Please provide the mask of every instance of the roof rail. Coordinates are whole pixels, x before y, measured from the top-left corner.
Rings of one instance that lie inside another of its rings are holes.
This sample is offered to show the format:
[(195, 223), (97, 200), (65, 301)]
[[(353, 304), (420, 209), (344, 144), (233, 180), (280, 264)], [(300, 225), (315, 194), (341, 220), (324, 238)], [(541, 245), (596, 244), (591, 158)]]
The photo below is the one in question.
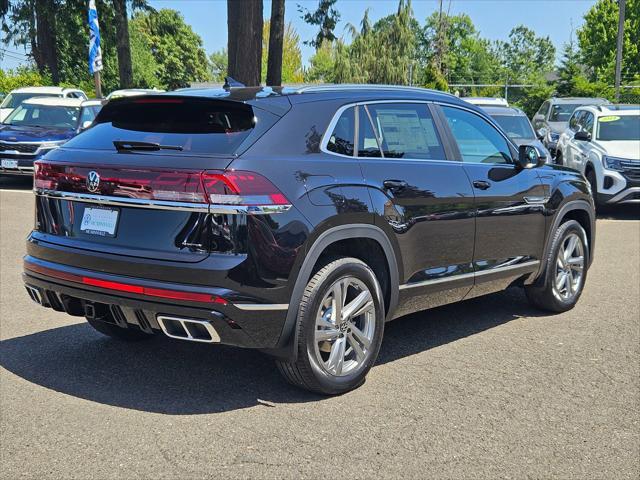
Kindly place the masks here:
[[(420, 87), (396, 85), (374, 84), (320, 84), (316, 85), (309, 85), (296, 89), (297, 93), (320, 92), (336, 90), (358, 90), (363, 89), (386, 90), (409, 90), (419, 92), (425, 92), (436, 91)], [(452, 95), (446, 92), (437, 92), (447, 95)]]

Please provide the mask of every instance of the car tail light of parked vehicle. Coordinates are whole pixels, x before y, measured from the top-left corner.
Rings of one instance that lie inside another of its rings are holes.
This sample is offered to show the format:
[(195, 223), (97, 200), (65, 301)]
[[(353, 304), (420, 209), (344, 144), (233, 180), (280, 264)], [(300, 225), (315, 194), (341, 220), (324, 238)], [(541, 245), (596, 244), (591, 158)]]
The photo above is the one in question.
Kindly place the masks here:
[(35, 163), (34, 188), (38, 191), (54, 194), (58, 192), (97, 194), (115, 197), (201, 204), (242, 206), (247, 207), (289, 207), (291, 202), (266, 178), (254, 172), (240, 171), (182, 171), (148, 170), (137, 168), (114, 168), (110, 166), (95, 166), (56, 164), (40, 161)]

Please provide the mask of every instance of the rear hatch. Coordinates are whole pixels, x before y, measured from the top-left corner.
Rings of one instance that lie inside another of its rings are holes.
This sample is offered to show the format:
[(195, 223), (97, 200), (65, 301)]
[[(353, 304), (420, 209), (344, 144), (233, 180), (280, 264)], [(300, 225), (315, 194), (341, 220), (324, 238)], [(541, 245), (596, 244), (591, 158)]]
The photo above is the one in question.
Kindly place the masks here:
[(245, 103), (220, 99), (170, 95), (156, 95), (111, 101), (102, 109), (93, 126), (47, 156), (43, 161), (37, 162), (34, 183), (37, 196), (37, 213), (35, 233), (39, 241), (91, 251), (174, 262), (200, 262), (208, 256), (214, 243), (217, 252), (233, 248), (232, 244), (224, 245), (224, 225), (218, 225), (209, 213), (207, 183), (251, 145), (280, 118), (277, 114)]

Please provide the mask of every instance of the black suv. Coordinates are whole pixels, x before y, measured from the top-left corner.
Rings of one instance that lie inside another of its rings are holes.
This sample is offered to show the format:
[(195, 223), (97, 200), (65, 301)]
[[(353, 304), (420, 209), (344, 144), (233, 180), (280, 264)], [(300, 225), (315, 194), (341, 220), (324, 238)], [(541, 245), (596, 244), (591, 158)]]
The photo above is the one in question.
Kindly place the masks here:
[(386, 321), (421, 310), (513, 287), (523, 287), (534, 305), (557, 312), (572, 308), (581, 294), (594, 247), (594, 208), (587, 181), (577, 172), (546, 164), (536, 148), (525, 144), (517, 148), (484, 112), (454, 96), (424, 89), (374, 86), (318, 86), (298, 89), (242, 88), (223, 90), (190, 90), (112, 101), (103, 108), (93, 126), (38, 162), (35, 171), (36, 225), (27, 242), (23, 276), (30, 296), (41, 305), (85, 318), (97, 331), (123, 340), (143, 340), (158, 334), (187, 341), (219, 343), (260, 349), (274, 357), (281, 372), (291, 383), (320, 393), (338, 394), (360, 386), (379, 353)]

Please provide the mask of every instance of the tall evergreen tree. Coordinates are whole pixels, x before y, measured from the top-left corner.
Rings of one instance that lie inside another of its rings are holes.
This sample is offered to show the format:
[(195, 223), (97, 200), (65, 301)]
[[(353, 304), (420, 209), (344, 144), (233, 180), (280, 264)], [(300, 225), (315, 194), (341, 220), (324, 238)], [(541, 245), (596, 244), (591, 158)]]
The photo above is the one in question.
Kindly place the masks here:
[(283, 47), (285, 22), (284, 24), (285, 4), (285, 0), (272, 0), (272, 5), (270, 25), (270, 30), (268, 46), (268, 62), (266, 84), (272, 86), (280, 86), (282, 82)]
[(263, 5), (262, 0), (247, 0), (241, 1), (227, 0), (228, 46), (228, 74), (236, 80), (248, 86), (256, 86), (260, 84), (262, 57)]
[(317, 49), (326, 41), (332, 42), (337, 39), (334, 33), (336, 25), (340, 18), (340, 12), (333, 7), (337, 0), (319, 0), (317, 9), (314, 11), (310, 11), (302, 6), (298, 5), (298, 10), (301, 14), (301, 18), (308, 24), (318, 26), (319, 30), (314, 39), (303, 43), (310, 45)]

